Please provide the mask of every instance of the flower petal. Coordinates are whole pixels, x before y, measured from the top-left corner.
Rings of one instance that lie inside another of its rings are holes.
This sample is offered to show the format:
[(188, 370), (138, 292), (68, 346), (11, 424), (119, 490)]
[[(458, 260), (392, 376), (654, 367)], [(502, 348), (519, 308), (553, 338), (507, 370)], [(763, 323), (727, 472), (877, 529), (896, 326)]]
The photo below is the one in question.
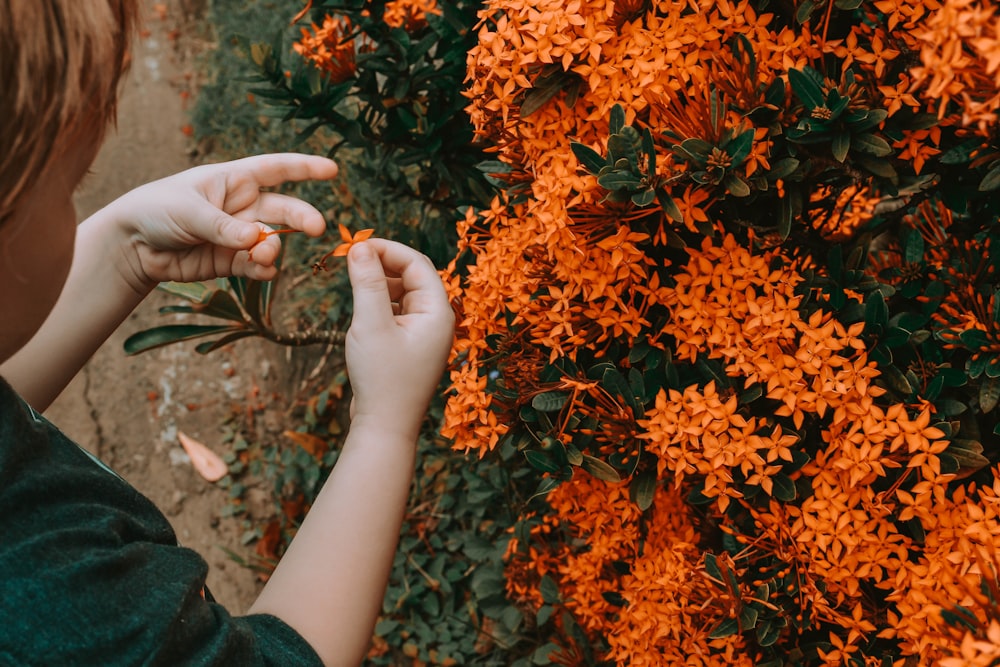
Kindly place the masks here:
[(181, 445), (190, 458), (193, 467), (203, 478), (210, 482), (215, 482), (223, 478), (228, 472), (227, 464), (215, 453), (205, 445), (182, 432), (178, 432), (177, 436)]

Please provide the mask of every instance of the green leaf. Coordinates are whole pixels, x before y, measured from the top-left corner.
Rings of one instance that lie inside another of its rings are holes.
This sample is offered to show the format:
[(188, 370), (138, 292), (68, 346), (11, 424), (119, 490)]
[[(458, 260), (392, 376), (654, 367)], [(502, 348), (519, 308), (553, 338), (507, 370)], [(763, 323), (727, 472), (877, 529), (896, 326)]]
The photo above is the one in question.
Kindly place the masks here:
[(736, 197), (741, 198), (748, 196), (751, 192), (748, 184), (742, 179), (733, 173), (727, 174), (723, 182), (729, 193)]
[(630, 498), (643, 512), (652, 506), (657, 485), (657, 478), (656, 471), (652, 469), (647, 469), (637, 474), (630, 484)]
[(981, 410), (985, 413), (991, 412), (997, 405), (1000, 400), (1000, 378), (988, 377), (981, 383), (979, 390), (979, 401)]
[(940, 155), (939, 160), (942, 164), (952, 165), (965, 164), (971, 161), (971, 155), (976, 149), (980, 148), (983, 143), (981, 139), (973, 139), (964, 142), (949, 149)]
[(865, 301), (865, 311), (864, 318), (866, 331), (870, 331), (877, 334), (881, 333), (888, 324), (888, 309), (885, 299), (880, 291), (874, 291), (868, 295)]
[(964, 439), (951, 440), (946, 453), (955, 459), (959, 466), (958, 479), (962, 479), (990, 465), (990, 460), (983, 455), (984, 449), (982, 444), (976, 440)]
[(195, 351), (199, 354), (207, 354), (240, 339), (258, 335), (257, 332), (250, 330), (236, 332), (225, 336), (217, 340), (201, 343), (195, 347)]
[(584, 454), (581, 467), (594, 477), (609, 482), (616, 483), (621, 481), (620, 474), (610, 465), (606, 462), (589, 455)]
[(743, 632), (755, 628), (758, 619), (759, 613), (757, 609), (748, 604), (744, 604), (739, 615), (740, 631)]
[(610, 191), (621, 190), (631, 190), (635, 189), (641, 184), (641, 180), (629, 171), (611, 171), (598, 177), (598, 183), (604, 188)]
[(674, 153), (687, 160), (692, 161), (697, 165), (703, 167), (707, 162), (708, 157), (712, 152), (714, 145), (702, 139), (696, 138), (688, 138), (680, 144), (672, 147)]
[(804, 0), (797, 8), (795, 15), (796, 22), (800, 24), (805, 24), (809, 19), (816, 7), (814, 0)]
[(549, 455), (535, 450), (525, 450), (524, 454), (530, 465), (537, 470), (544, 473), (558, 473), (561, 469)]
[(722, 621), (710, 632), (709, 637), (711, 639), (718, 639), (728, 637), (737, 634), (739, 631), (739, 621), (735, 618), (727, 618)]
[(775, 619), (768, 619), (761, 622), (756, 629), (757, 640), (760, 645), (764, 647), (774, 645), (777, 641), (781, 633), (782, 627)]
[(917, 389), (912, 386), (904, 373), (894, 365), (891, 364), (881, 369), (885, 381), (892, 390), (905, 397), (913, 393)]
[(547, 604), (558, 604), (561, 600), (560, 593), (557, 584), (552, 578), (546, 575), (541, 578), (539, 589), (543, 600)]
[(245, 328), (229, 325), (165, 325), (138, 332), (129, 337), (124, 343), (124, 349), (127, 355), (133, 355), (175, 343), (221, 333), (245, 332)]
[(996, 190), (996, 189), (1000, 188), (1000, 165), (990, 170), (980, 183), (978, 189), (983, 192)]
[(878, 136), (867, 133), (854, 135), (852, 139), (852, 145), (859, 151), (878, 157), (884, 157), (892, 154), (892, 148), (885, 140)]
[(565, 81), (562, 77), (552, 76), (540, 76), (536, 82), (534, 87), (526, 93), (522, 102), (520, 110), (520, 117), (524, 119), (528, 117), (546, 104), (561, 91)]
[(598, 152), (586, 145), (578, 142), (571, 142), (571, 148), (574, 154), (583, 167), (591, 174), (597, 175), (603, 167), (607, 166), (606, 160)]
[(742, 163), (752, 150), (755, 132), (752, 128), (743, 132), (726, 145), (724, 147), (727, 153), (730, 157), (734, 166)]
[(186, 283), (170, 281), (159, 284), (157, 289), (172, 295), (180, 297), (198, 304), (203, 303), (208, 299), (210, 294), (213, 290), (205, 284), (201, 282), (194, 282)]
[(704, 562), (706, 570), (710, 577), (719, 582), (723, 582), (723, 576), (720, 568), (718, 564), (717, 555), (707, 551), (704, 554)]
[[(809, 110), (825, 105), (825, 98), (820, 82), (822, 78), (815, 70), (808, 72), (811, 68), (807, 66), (801, 70), (797, 69), (789, 69), (788, 74), (789, 82), (795, 94)], [(806, 0), (802, 5), (811, 4), (811, 0)], [(798, 12), (802, 11), (801, 5)]]
[(667, 216), (672, 220), (679, 223), (683, 221), (683, 216), (675, 201), (669, 193), (664, 189), (657, 189), (656, 195), (662, 209)]
[(794, 482), (786, 475), (782, 473), (777, 473), (771, 477), (773, 484), (772, 492), (774, 498), (782, 502), (792, 502), (797, 496), (797, 491)]
[(850, 148), (851, 142), (851, 134), (845, 131), (835, 134), (832, 142), (831, 149), (834, 159), (839, 162), (843, 163), (846, 158)]
[(638, 207), (645, 207), (651, 204), (656, 198), (656, 191), (652, 188), (648, 188), (635, 193), (630, 197), (633, 204)]
[(609, 128), (609, 134), (613, 135), (620, 133), (625, 124), (626, 119), (624, 109), (621, 104), (615, 104), (612, 108), (610, 113)]
[(799, 167), (800, 161), (795, 158), (787, 157), (789, 158), (783, 158), (771, 164), (771, 168), (767, 175), (770, 180), (782, 179), (791, 175)]
[(555, 412), (562, 409), (569, 397), (568, 394), (561, 392), (544, 392), (534, 396), (531, 402), (532, 407), (540, 412)]

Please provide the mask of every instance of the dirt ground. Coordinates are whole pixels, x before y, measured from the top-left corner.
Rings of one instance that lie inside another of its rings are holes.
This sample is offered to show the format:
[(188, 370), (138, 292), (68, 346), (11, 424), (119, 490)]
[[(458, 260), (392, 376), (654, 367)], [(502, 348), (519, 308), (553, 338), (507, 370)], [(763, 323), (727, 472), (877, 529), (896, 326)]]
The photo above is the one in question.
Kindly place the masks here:
[[(287, 395), (292, 382), (285, 370), (285, 350), (253, 339), (205, 357), (194, 353), (193, 344), (176, 345), (134, 357), (124, 355), (122, 343), (131, 333), (171, 321), (156, 310), (176, 300), (155, 292), (115, 333), (45, 414), (71, 437), (103, 459), (166, 512), (182, 544), (199, 552), (212, 566), (207, 583), (216, 597), (234, 613), (243, 613), (256, 596), (260, 585), (256, 574), (233, 562), (223, 549), (246, 555), (251, 549), (240, 542), (244, 529), (239, 520), (221, 515), (227, 503), (227, 493), (196, 474), (176, 439), (180, 430), (223, 454), (222, 425), (233, 412), (244, 408), (254, 396)], [(118, 128), (109, 138), (76, 202), (81, 220), (117, 196), (140, 184), (186, 169), (194, 163), (191, 141), (185, 134), (185, 105), (192, 80), (190, 52), (205, 45), (185, 43), (184, 24), (196, 19), (204, 0), (171, 0), (156, 2), (144, 1), (144, 31), (136, 45), (132, 67), (121, 100)], [(262, 513), (270, 511), (266, 491), (259, 488), (249, 491)], [(281, 423), (271, 423), (280, 433)]]

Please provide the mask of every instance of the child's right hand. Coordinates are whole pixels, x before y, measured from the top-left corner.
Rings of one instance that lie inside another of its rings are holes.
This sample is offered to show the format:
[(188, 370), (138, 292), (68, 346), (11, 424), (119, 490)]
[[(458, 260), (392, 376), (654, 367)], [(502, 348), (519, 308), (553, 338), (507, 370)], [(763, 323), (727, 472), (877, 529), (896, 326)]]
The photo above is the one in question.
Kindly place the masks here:
[(441, 378), (453, 340), (454, 315), (439, 275), (427, 257), (402, 244), (382, 239), (371, 239), (353, 246), (348, 255), (348, 268), (354, 296), (354, 315), (346, 340), (346, 359), (354, 397), (352, 407), (352, 427), (365, 423), (383, 430), (390, 430), (415, 441), (428, 403)]

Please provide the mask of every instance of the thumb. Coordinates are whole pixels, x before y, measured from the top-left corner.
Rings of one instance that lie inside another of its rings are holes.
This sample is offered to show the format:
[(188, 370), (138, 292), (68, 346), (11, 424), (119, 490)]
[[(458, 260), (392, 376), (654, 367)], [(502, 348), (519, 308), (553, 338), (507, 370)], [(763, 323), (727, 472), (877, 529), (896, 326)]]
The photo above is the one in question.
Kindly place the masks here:
[(354, 322), (367, 326), (379, 326), (392, 321), (392, 309), (386, 276), (380, 259), (376, 251), (370, 244), (362, 242), (352, 246), (348, 254), (348, 269), (354, 300)]

